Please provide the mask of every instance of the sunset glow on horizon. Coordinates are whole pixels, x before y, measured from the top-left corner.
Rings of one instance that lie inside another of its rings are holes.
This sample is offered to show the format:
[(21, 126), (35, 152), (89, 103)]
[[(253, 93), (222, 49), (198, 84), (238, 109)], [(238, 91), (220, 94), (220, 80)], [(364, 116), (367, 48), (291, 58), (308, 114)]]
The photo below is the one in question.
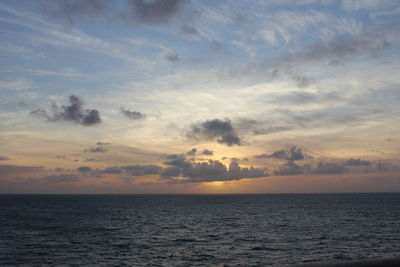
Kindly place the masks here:
[(22, 1), (0, 0), (0, 56), (2, 61), (0, 75), (0, 194), (7, 194), (231, 194), (250, 193), (400, 192), (400, 76), (400, 1), (385, 1), (329, 0), (325, 1), (216, 1), (164, 0), (150, 1)]

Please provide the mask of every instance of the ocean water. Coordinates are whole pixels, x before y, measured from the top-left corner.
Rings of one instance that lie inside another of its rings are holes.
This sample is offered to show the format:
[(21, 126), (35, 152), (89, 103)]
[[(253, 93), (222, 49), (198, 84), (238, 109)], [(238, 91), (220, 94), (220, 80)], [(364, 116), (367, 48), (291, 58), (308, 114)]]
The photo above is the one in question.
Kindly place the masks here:
[(0, 195), (0, 265), (53, 266), (277, 266), (315, 262), (335, 262), (396, 257), (400, 256), (400, 194), (396, 193), (380, 194), (284, 194), (250, 195), (153, 195), (149, 196), (129, 195)]

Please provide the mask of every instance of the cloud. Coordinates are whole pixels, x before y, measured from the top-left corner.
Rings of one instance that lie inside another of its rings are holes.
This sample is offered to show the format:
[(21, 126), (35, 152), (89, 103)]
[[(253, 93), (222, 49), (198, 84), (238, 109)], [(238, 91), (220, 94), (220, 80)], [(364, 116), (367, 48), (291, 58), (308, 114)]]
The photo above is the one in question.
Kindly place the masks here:
[(92, 168), (87, 166), (80, 166), (82, 167), (78, 167), (77, 170), (78, 172), (79, 170), (79, 172), (84, 174), (89, 172), (92, 171)]
[(94, 158), (88, 158), (83, 161), (85, 162), (99, 162), (99, 160)]
[(195, 156), (197, 152), (197, 149), (195, 148), (193, 148), (189, 151), (185, 153), (190, 156)]
[(377, 162), (375, 166), (378, 171), (387, 171), (389, 169), (387, 164), (382, 162)]
[(168, 62), (174, 63), (180, 61), (181, 59), (179, 55), (176, 51), (170, 50), (172, 51), (167, 51), (163, 56), (164, 59)]
[(183, 25), (181, 28), (181, 33), (185, 35), (195, 37), (200, 35), (200, 34), (197, 29), (191, 26), (187, 25)]
[(291, 58), (292, 61), (306, 62), (327, 60), (331, 62), (350, 57), (365, 54), (373, 55), (390, 46), (389, 40), (392, 34), (397, 34), (391, 29), (376, 29), (378, 30), (366, 31), (356, 35), (339, 37), (330, 42), (322, 42), (314, 44), (304, 51), (295, 53), (287, 58), (288, 62)]
[(310, 78), (304, 75), (297, 74), (293, 73), (290, 73), (288, 74), (290, 79), (296, 82), (297, 86), (300, 88), (304, 88), (308, 86), (314, 82), (313, 79)]
[[(232, 79), (239, 77), (248, 76), (265, 77), (266, 73), (271, 73), (269, 77), (274, 78), (279, 73), (286, 73), (289, 79), (295, 81), (300, 88), (308, 85), (314, 82), (314, 79), (293, 72), (301, 69), (305, 71), (304, 67), (325, 65), (334, 66), (342, 66), (348, 60), (358, 57), (373, 57), (392, 46), (397, 46), (399, 39), (398, 23), (394, 23), (390, 25), (383, 25), (375, 27), (371, 27), (363, 31), (360, 29), (355, 31), (341, 32), (334, 38), (325, 39), (315, 42), (311, 40), (312, 44), (305, 47), (301, 47), (296, 51), (285, 54), (278, 55), (274, 57), (262, 59), (258, 61), (250, 62), (246, 65), (232, 66), (229, 71), (229, 75)], [(343, 24), (343, 21), (337, 24)], [(277, 27), (280, 29), (281, 25)]]
[(8, 160), (10, 159), (6, 156), (1, 156), (0, 154), (0, 161), (7, 160)]
[(173, 177), (177, 177), (179, 176), (181, 172), (181, 168), (177, 166), (175, 166), (171, 167), (163, 168), (161, 172), (160, 173), (161, 178), (163, 178), (168, 179)]
[(85, 152), (96, 153), (103, 153), (107, 152), (107, 149), (103, 148), (105, 147), (99, 146), (95, 146), (97, 147), (92, 147), (84, 150)]
[(246, 118), (240, 118), (236, 120), (235, 121), (235, 128), (239, 133), (244, 134), (248, 133), (254, 135), (264, 135), (274, 133), (287, 131), (293, 129), (293, 126), (278, 126), (266, 127), (267, 122), (259, 120)]
[(198, 140), (212, 140), (212, 141), (216, 140), (218, 143), (223, 144), (230, 146), (235, 145), (241, 145), (241, 140), (237, 134), (229, 119), (222, 120), (218, 119), (210, 120), (204, 122), (193, 124), (191, 125), (190, 129), (187, 133), (187, 137), (191, 139)]
[(121, 167), (114, 166), (112, 167), (108, 167), (102, 171), (102, 173), (111, 174), (121, 174), (122, 172), (123, 171)]
[(287, 104), (291, 106), (296, 105), (318, 104), (325, 103), (331, 103), (335, 102), (337, 103), (344, 100), (343, 95), (340, 95), (339, 92), (326, 92), (324, 91), (310, 92), (295, 90), (297, 91), (292, 91), (283, 93), (273, 94), (268, 94), (265, 100), (269, 103), (275, 103), (277, 102), (281, 104)]
[(97, 142), (96, 145), (101, 146), (110, 145), (110, 143), (106, 142)]
[(165, 23), (169, 21), (172, 17), (176, 15), (183, 4), (189, 2), (185, 0), (154, 0), (150, 1), (146, 0), (128, 0), (127, 3), (131, 10), (134, 19), (135, 19), (141, 23), (146, 24), (152, 25)]
[(213, 151), (206, 149), (205, 149), (200, 153), (203, 155), (209, 155), (211, 156), (215, 153)]
[(123, 170), (133, 176), (134, 176), (155, 175), (159, 173), (161, 169), (161, 167), (154, 165), (127, 165), (129, 166), (125, 166), (121, 167)]
[(22, 183), (34, 184), (47, 183), (60, 183), (71, 182), (75, 182), (79, 180), (79, 178), (77, 175), (69, 174), (61, 174), (59, 175), (52, 175), (46, 176), (39, 178), (31, 178), (33, 177), (27, 178), (22, 178), (20, 177), (13, 179), (15, 182)]
[(184, 166), (188, 164), (190, 164), (191, 163), (187, 161), (185, 155), (183, 154), (171, 154), (166, 157), (167, 160), (163, 163), (166, 165), (173, 166)]
[(43, 167), (33, 166), (29, 166), (9, 165), (0, 165), (0, 177), (9, 178), (12, 176), (17, 175), (29, 173), (39, 172), (44, 171)]
[(228, 168), (222, 163), (218, 161), (209, 160), (208, 162), (193, 163), (182, 169), (181, 177), (186, 177), (187, 179), (178, 181), (185, 183), (203, 182), (218, 181), (223, 181), (238, 180), (246, 178), (257, 178), (269, 176), (265, 172), (265, 170), (251, 167), (249, 168), (243, 168), (239, 166), (237, 162), (231, 162)]
[(207, 155), (211, 156), (213, 155), (213, 151), (206, 149), (202, 150), (204, 151), (199, 152), (196, 148), (193, 148), (189, 151), (185, 153), (189, 156), (196, 156), (198, 152), (202, 155)]
[(49, 1), (45, 1), (44, 10), (51, 16), (57, 18), (64, 18), (71, 24), (81, 17), (88, 17), (95, 18), (100, 16), (111, 20), (118, 20), (129, 24), (130, 25), (134, 24), (155, 25), (162, 25), (172, 20), (172, 18), (179, 14), (179, 12), (184, 5), (190, 2), (189, 0), (131, 0), (119, 1), (97, 0), (53, 0)]
[(33, 87), (30, 82), (27, 81), (22, 79), (18, 79), (16, 80), (10, 81), (6, 81), (0, 80), (0, 90), (8, 90), (19, 91), (23, 90), (30, 89)]
[(322, 162), (321, 160), (315, 168), (311, 169), (311, 173), (320, 174), (334, 174), (343, 173), (345, 170), (344, 166), (342, 164), (327, 162)]
[(127, 117), (128, 118), (132, 120), (141, 120), (145, 119), (146, 115), (142, 113), (137, 111), (131, 111), (127, 109), (123, 108), (121, 108), (121, 113)]
[(63, 174), (61, 175), (53, 175), (42, 177), (41, 180), (42, 181), (50, 183), (57, 183), (70, 182), (74, 182), (79, 180), (79, 177), (75, 175), (69, 174)]
[(160, 173), (161, 169), (162, 168), (156, 165), (140, 165), (136, 164), (138, 165), (115, 166), (109, 167), (101, 171), (101, 173), (108, 174), (119, 174), (124, 173), (133, 176), (135, 176), (156, 175)]
[(308, 158), (310, 158), (310, 156), (304, 153), (301, 148), (297, 148), (296, 146), (293, 146), (289, 149), (284, 149), (278, 150), (270, 154), (263, 154), (257, 155), (254, 157), (259, 158), (275, 158), (284, 159), (289, 161), (302, 160)]
[(326, 162), (320, 161), (317, 165), (317, 166), (313, 168), (308, 164), (302, 165), (304, 166), (297, 165), (294, 161), (290, 160), (285, 164), (283, 165), (273, 173), (276, 175), (296, 175), (308, 173), (317, 174), (339, 174), (345, 172), (346, 170), (342, 164), (330, 162)]
[(278, 170), (275, 170), (274, 174), (277, 175), (297, 175), (302, 174), (305, 172), (305, 168), (306, 167), (297, 165), (294, 161), (289, 160), (286, 164), (282, 165)]
[(68, 0), (64, 1), (58, 0), (45, 1), (44, 6), (47, 12), (49, 12), (52, 16), (57, 17), (64, 17), (71, 23), (75, 23), (75, 17), (84, 16), (89, 16), (93, 17), (103, 15), (107, 7), (107, 0), (83, 0), (85, 1), (77, 0)]
[(354, 158), (350, 159), (342, 163), (346, 166), (370, 166), (371, 164), (371, 162), (366, 160), (356, 159), (352, 159)]
[[(168, 156), (168, 160), (163, 163), (172, 167), (163, 168), (160, 173), (161, 178), (170, 180), (170, 182), (177, 183), (192, 183), (199, 182), (220, 181), (239, 180), (245, 178), (256, 178), (269, 176), (264, 169), (254, 168), (255, 167), (243, 168), (235, 161), (231, 162), (228, 169), (224, 164), (217, 160), (210, 160), (206, 162), (192, 162), (187, 160), (184, 154), (173, 154)], [(182, 180), (172, 179), (175, 177), (183, 177), (187, 179)]]
[(70, 105), (58, 107), (60, 106), (53, 104), (51, 110), (51, 116), (46, 111), (42, 109), (38, 109), (30, 112), (31, 115), (35, 115), (46, 118), (49, 122), (56, 122), (61, 121), (70, 122), (78, 124), (85, 126), (89, 126), (97, 124), (101, 122), (100, 114), (98, 110), (94, 109), (83, 109), (83, 102), (78, 96), (72, 95), (69, 97)]

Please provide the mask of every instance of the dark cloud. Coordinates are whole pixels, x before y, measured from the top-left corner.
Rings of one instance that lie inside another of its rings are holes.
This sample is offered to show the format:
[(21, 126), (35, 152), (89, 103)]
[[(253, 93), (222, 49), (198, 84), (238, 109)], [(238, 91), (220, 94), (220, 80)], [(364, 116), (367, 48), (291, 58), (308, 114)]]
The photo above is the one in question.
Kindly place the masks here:
[(371, 164), (371, 162), (366, 160), (358, 159), (352, 159), (354, 158), (350, 159), (342, 163), (346, 166), (370, 166)]
[(342, 164), (330, 162), (326, 162), (320, 161), (314, 168), (308, 164), (302, 165), (303, 166), (297, 165), (294, 161), (290, 160), (285, 164), (283, 165), (273, 173), (276, 175), (297, 175), (309, 173), (318, 174), (338, 174), (343, 173), (347, 170), (345, 168)]
[(102, 0), (46, 0), (43, 5), (45, 11), (51, 16), (57, 18), (64, 18), (70, 23), (74, 23), (79, 17), (89, 17), (94, 18), (99, 16), (113, 20), (121, 20), (130, 24), (144, 24), (151, 25), (164, 24), (170, 21), (173, 17), (177, 15), (184, 4), (190, 2), (189, 0), (131, 0), (119, 1), (118, 4), (114, 1)]
[(342, 173), (346, 170), (345, 169), (343, 165), (338, 163), (324, 162), (320, 161), (318, 164), (315, 168), (311, 169), (311, 172), (317, 174), (335, 174)]
[(126, 116), (128, 118), (132, 120), (141, 120), (145, 119), (146, 115), (142, 113), (137, 111), (131, 111), (127, 109), (123, 108), (120, 109), (120, 110), (122, 114)]
[(92, 171), (92, 168), (87, 166), (80, 166), (82, 167), (78, 167), (77, 170), (78, 171), (81, 173), (85, 173), (84, 174), (89, 172)]
[(206, 149), (205, 149), (200, 153), (203, 155), (209, 155), (211, 156), (215, 153), (213, 151)]
[(123, 168), (115, 166), (113, 167), (108, 167), (102, 171), (102, 173), (111, 174), (121, 174), (123, 170), (121, 169)]
[(232, 157), (230, 160), (233, 162), (238, 162), (236, 163), (243, 162), (248, 162), (248, 158), (240, 158)]
[(124, 173), (133, 176), (155, 175), (159, 174), (162, 168), (156, 165), (140, 165), (135, 165), (117, 166), (109, 167), (101, 171), (101, 173), (108, 174), (119, 174)]
[(84, 150), (85, 152), (98, 153), (103, 153), (107, 152), (107, 149), (103, 148), (105, 147), (99, 146), (94, 146), (96, 147), (92, 147)]
[(163, 168), (161, 172), (160, 173), (161, 178), (165, 178), (166, 179), (174, 177), (178, 177), (179, 176), (181, 172), (181, 168), (178, 166), (175, 166), (171, 167)]
[(160, 173), (161, 167), (154, 165), (127, 165), (129, 166), (125, 166), (121, 167), (123, 170), (133, 176), (134, 176), (155, 175)]
[(110, 143), (106, 142), (97, 142), (96, 145), (101, 146), (110, 145)]
[(172, 168), (166, 168), (169, 170), (164, 170), (168, 175), (163, 174), (165, 178), (167, 176), (172, 177), (176, 177), (181, 176), (187, 178), (183, 180), (171, 180), (172, 182), (183, 183), (209, 182), (214, 181), (223, 181), (238, 180), (246, 178), (255, 178), (264, 177), (268, 176), (264, 169), (252, 168), (254, 167), (247, 168), (243, 168), (239, 166), (237, 162), (231, 162), (228, 169), (222, 162), (210, 160), (208, 162), (194, 163), (190, 163), (180, 169), (176, 166)]
[(6, 156), (1, 156), (0, 154), (0, 161), (8, 160), (10, 159)]
[[(203, 155), (207, 155), (211, 156), (213, 155), (213, 151), (206, 149), (202, 150), (204, 151), (199, 151), (195, 148), (192, 148), (190, 151), (186, 152), (186, 155), (191, 156), (195, 156), (199, 154)], [(178, 155), (177, 154), (173, 154), (172, 157), (178, 157)], [(182, 157), (181, 155), (180, 157)], [(171, 155), (170, 156), (171, 158)]]
[(187, 161), (185, 155), (183, 154), (171, 154), (166, 157), (167, 160), (165, 161), (164, 162), (165, 165), (174, 166), (184, 166), (188, 164), (190, 164), (191, 163)]
[(278, 150), (270, 154), (263, 154), (257, 155), (254, 157), (259, 158), (276, 158), (288, 160), (290, 161), (301, 160), (308, 158), (310, 158), (310, 156), (304, 153), (301, 148), (297, 148), (296, 146), (293, 146), (289, 149), (284, 149)]
[(112, 1), (102, 0), (49, 0), (43, 0), (43, 6), (46, 12), (53, 16), (58, 18), (62, 17), (66, 19), (71, 23), (75, 22), (76, 18), (83, 16), (95, 17), (101, 15), (105, 15), (108, 5)]
[(172, 17), (176, 15), (185, 2), (189, 2), (186, 0), (154, 0), (150, 1), (146, 0), (128, 0), (127, 3), (130, 8), (133, 15), (133, 18), (141, 23), (146, 24), (152, 25), (165, 23), (169, 21)]
[(100, 161), (94, 158), (88, 158), (83, 161), (88, 162), (98, 162)]
[(35, 115), (46, 118), (48, 121), (53, 122), (61, 121), (70, 122), (78, 124), (85, 126), (89, 126), (97, 124), (101, 122), (100, 113), (95, 109), (83, 109), (83, 101), (77, 96), (72, 95), (69, 97), (70, 105), (58, 107), (60, 106), (53, 104), (51, 110), (51, 114), (48, 114), (48, 112), (42, 109), (38, 109), (30, 112), (31, 115)]
[[(161, 178), (170, 179), (170, 182), (188, 183), (214, 181), (220, 181), (237, 180), (245, 178), (255, 178), (268, 176), (264, 169), (260, 169), (252, 167), (248, 168), (241, 168), (236, 161), (231, 161), (229, 168), (219, 161), (209, 160), (205, 162), (196, 162), (188, 161), (183, 154), (174, 154), (168, 156), (170, 159), (163, 163), (172, 167), (163, 168), (160, 174)], [(174, 180), (173, 177), (182, 177), (187, 178), (184, 180)]]
[(269, 175), (262, 169), (251, 167), (250, 168), (240, 167), (237, 162), (231, 162), (228, 169), (224, 165), (218, 161), (211, 161), (204, 163), (199, 163), (193, 164), (191, 168), (184, 169), (183, 174), (184, 177), (190, 178), (184, 182), (218, 181), (239, 180), (245, 178), (256, 178), (265, 177)]
[(190, 156), (195, 156), (197, 152), (197, 149), (195, 148), (193, 148), (189, 151), (185, 153)]
[(229, 119), (222, 120), (214, 119), (215, 120), (210, 120), (203, 122), (191, 125), (190, 129), (187, 133), (187, 137), (191, 139), (198, 140), (215, 140), (219, 143), (224, 144), (229, 146), (236, 145), (241, 145), (241, 140), (237, 134)]
[(168, 62), (174, 63), (180, 61), (181, 59), (179, 55), (176, 51), (170, 50), (172, 51), (167, 51), (163, 56), (164, 60), (166, 60)]
[(9, 178), (12, 176), (22, 174), (38, 172), (44, 171), (43, 167), (33, 166), (27, 166), (9, 165), (0, 165), (0, 177)]
[(74, 182), (79, 180), (79, 177), (75, 175), (69, 174), (63, 174), (61, 175), (53, 175), (42, 177), (41, 180), (42, 181), (50, 183), (57, 183), (70, 182)]
[(279, 169), (274, 172), (275, 175), (284, 175), (282, 176), (289, 175), (297, 175), (302, 174), (305, 172), (305, 168), (306, 167), (297, 165), (294, 161), (289, 160), (286, 164), (282, 165)]

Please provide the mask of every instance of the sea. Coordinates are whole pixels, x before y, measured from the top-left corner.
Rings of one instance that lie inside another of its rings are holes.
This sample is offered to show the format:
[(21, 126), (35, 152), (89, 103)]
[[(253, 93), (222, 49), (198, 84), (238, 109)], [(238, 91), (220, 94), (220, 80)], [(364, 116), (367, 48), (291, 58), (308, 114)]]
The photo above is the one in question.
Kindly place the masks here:
[(0, 195), (0, 266), (225, 266), (294, 266), (311, 263), (334, 263), (380, 259), (400, 258), (400, 193), (348, 193), (344, 194), (267, 194), (245, 195)]

